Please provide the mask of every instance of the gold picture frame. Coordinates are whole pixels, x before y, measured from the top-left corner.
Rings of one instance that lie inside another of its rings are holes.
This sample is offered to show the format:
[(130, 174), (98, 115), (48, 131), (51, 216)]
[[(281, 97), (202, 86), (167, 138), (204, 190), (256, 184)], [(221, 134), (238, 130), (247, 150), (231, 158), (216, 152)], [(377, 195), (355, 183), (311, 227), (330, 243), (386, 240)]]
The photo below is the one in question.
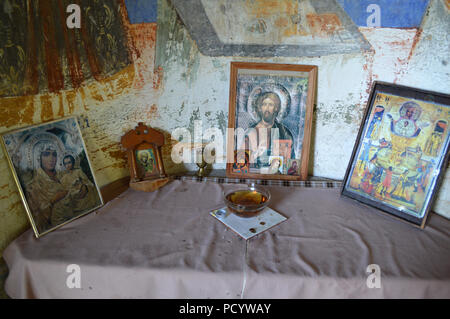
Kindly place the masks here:
[(58, 228), (103, 206), (104, 202), (95, 178), (78, 122), (76, 116), (72, 116), (53, 121), (39, 124), (7, 132), (1, 135), (1, 143), (35, 235), (38, 238)]

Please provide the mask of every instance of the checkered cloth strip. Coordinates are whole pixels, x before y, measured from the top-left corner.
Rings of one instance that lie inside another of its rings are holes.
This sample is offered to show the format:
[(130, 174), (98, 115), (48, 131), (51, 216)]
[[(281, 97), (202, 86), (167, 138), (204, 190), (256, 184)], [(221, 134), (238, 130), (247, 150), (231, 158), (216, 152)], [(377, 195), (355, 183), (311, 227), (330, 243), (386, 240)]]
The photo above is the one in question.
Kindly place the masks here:
[(245, 184), (249, 184), (253, 183), (257, 185), (272, 186), (298, 187), (315, 188), (340, 188), (343, 182), (339, 181), (328, 180), (324, 181), (300, 181), (278, 180), (266, 180), (238, 178), (219, 177), (205, 176), (205, 177), (185, 175), (176, 175), (170, 177), (176, 180), (187, 181), (205, 182), (226, 183)]

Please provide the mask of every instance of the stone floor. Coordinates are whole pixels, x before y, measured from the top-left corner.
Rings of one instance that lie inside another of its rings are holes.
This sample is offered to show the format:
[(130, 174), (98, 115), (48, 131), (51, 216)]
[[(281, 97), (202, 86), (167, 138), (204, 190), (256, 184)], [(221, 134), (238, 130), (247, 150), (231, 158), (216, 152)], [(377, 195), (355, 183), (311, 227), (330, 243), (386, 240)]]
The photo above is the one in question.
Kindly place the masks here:
[(4, 285), (8, 274), (8, 269), (6, 264), (3, 258), (0, 257), (0, 299), (9, 299), (9, 297), (6, 293), (4, 289)]

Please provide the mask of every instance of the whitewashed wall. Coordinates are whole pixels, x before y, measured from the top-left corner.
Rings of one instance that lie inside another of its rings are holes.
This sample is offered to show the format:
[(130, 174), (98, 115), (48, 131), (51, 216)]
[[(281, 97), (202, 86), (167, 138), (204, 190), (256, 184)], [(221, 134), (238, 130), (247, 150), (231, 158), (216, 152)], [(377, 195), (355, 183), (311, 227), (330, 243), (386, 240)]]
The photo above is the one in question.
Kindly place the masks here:
[[(164, 71), (163, 89), (158, 101), (160, 116), (157, 121), (158, 126), (170, 132), (178, 127), (193, 127), (193, 121), (201, 119), (206, 126), (215, 126), (225, 131), (228, 117), (229, 67), (231, 61), (286, 63), (317, 65), (319, 69), (317, 97), (314, 119), (309, 175), (337, 179), (342, 179), (349, 161), (366, 104), (372, 82), (378, 80), (446, 93), (450, 93), (450, 60), (449, 53), (450, 15), (442, 0), (431, 0), (429, 8), (423, 19), (421, 29), (358, 28), (372, 47), (373, 51), (347, 54), (334, 54), (320, 57), (276, 58), (210, 57), (201, 54), (180, 21), (176, 21), (174, 9), (165, 1), (160, 1), (158, 16), (157, 57), (156, 64), (161, 66)], [(435, 207), (440, 213), (450, 215), (449, 195), (450, 179), (448, 172)], [(225, 168), (224, 164), (217, 164), (215, 168)], [(191, 170), (196, 167), (187, 165)]]

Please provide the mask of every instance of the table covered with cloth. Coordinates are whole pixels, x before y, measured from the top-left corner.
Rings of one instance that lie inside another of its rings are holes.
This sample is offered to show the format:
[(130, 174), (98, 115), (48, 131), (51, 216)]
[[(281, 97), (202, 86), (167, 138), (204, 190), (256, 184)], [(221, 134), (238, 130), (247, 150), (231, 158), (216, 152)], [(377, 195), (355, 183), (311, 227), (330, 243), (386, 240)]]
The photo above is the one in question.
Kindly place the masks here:
[[(339, 187), (320, 187), (310, 183), (301, 187), (265, 186), (272, 194), (271, 208), (288, 218), (280, 224), (246, 241), (208, 213), (212, 210), (224, 207), (222, 191), (237, 185), (211, 181), (175, 180), (155, 192), (147, 193), (129, 189), (97, 211), (76, 220), (38, 239), (28, 230), (10, 244), (3, 254), (10, 269), (5, 288), (11, 298), (450, 298), (450, 221), (434, 213), (429, 216), (426, 227), (422, 230), (386, 215), (375, 209), (341, 196)], [(77, 265), (79, 272), (79, 287), (69, 288), (75, 270), (68, 265)], [(375, 280), (375, 273), (368, 272), (368, 265), (377, 265), (380, 274)]]

